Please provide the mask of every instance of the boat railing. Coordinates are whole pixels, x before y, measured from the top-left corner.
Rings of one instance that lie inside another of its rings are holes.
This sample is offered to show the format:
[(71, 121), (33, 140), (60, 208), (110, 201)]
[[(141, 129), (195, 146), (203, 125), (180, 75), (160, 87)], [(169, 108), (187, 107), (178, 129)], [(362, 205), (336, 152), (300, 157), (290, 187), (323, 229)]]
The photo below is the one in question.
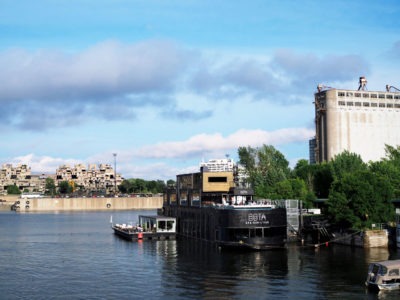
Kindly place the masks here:
[(256, 200), (258, 201), (253, 201), (248, 203), (240, 204), (215, 204), (213, 203), (210, 205), (218, 209), (255, 209), (259, 208), (266, 209), (285, 208), (285, 202), (281, 200)]

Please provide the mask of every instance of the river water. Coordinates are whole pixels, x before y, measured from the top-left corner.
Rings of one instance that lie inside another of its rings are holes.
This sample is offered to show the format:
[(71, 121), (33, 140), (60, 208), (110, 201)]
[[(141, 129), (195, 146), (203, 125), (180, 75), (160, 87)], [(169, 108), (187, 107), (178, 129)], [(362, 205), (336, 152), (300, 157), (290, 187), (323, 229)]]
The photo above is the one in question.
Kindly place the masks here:
[(139, 214), (155, 214), (155, 211), (109, 211), (99, 212), (24, 213), (0, 212), (0, 299), (187, 299), (374, 299), (400, 299), (400, 290), (378, 294), (369, 292), (364, 287), (368, 262), (389, 259), (400, 259), (400, 251), (381, 249), (366, 250), (335, 245), (329, 245), (318, 248), (290, 244), (286, 250), (238, 253), (219, 250), (209, 244), (189, 240), (128, 242), (114, 235), (110, 227), (110, 215), (118, 224), (136, 220)]

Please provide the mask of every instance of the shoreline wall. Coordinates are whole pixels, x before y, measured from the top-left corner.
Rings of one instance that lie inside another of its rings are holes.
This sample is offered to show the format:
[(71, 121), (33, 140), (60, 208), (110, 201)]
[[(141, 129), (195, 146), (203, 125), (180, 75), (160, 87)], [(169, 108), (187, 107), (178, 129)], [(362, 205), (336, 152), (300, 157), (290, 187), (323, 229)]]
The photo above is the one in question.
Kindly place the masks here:
[(17, 198), (12, 200), (7, 198), (7, 202), (13, 204), (17, 207), (17, 211), (25, 212), (30, 211), (36, 212), (41, 211), (69, 211), (92, 210), (124, 210), (157, 209), (162, 207), (163, 203), (163, 196), (158, 196), (156, 197), (126, 197), (104, 198), (31, 198), (27, 199)]
[(385, 230), (368, 230), (355, 234), (351, 234), (343, 233), (345, 234), (335, 233), (336, 237), (335, 243), (340, 244), (359, 247), (366, 248), (387, 248), (389, 243), (388, 232)]

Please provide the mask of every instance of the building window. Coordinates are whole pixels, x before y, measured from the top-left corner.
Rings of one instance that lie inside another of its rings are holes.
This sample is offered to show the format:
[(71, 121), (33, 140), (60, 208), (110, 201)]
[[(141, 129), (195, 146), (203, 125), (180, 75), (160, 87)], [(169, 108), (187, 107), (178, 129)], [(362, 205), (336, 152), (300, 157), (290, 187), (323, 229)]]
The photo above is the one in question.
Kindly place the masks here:
[(371, 105), (371, 107), (377, 107), (377, 103), (372, 102)]
[(387, 103), (387, 108), (393, 108), (393, 104), (391, 103)]
[(355, 106), (360, 107), (361, 107), (361, 102), (355, 102)]
[(379, 98), (382, 99), (386, 98), (385, 97), (385, 95), (383, 94), (379, 94)]
[(348, 97), (353, 97), (353, 93), (351, 92), (347, 92), (346, 95)]
[(361, 97), (361, 93), (355, 93), (355, 97)]
[(344, 97), (345, 95), (345, 93), (340, 91), (339, 93), (338, 91), (338, 96), (340, 97)]
[(377, 98), (377, 94), (371, 94), (371, 98)]
[(369, 94), (367, 93), (365, 93), (361, 96), (363, 96), (363, 98), (369, 98)]
[(393, 106), (395, 106), (395, 108), (400, 108), (400, 104), (397, 103)]
[(345, 106), (346, 102), (345, 104), (345, 101), (340, 101), (338, 102), (339, 106)]
[(379, 103), (379, 107), (385, 107), (385, 103)]
[(218, 177), (210, 177), (212, 176), (208, 177), (208, 182), (227, 182), (227, 177), (222, 177), (224, 176)]
[(393, 95), (389, 94), (387, 96), (386, 94), (386, 99), (393, 99)]
[(363, 102), (363, 106), (365, 107), (369, 107), (370, 105), (370, 103), (368, 102)]
[(347, 106), (353, 106), (355, 104), (353, 102), (349, 101), (348, 103), (347, 101)]

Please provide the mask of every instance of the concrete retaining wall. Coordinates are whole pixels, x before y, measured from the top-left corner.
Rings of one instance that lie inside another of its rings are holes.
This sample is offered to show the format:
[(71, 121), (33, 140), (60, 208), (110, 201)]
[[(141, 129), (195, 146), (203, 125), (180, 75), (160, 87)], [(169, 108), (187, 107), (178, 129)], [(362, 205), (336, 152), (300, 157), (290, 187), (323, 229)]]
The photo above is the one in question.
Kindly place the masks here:
[(163, 201), (162, 197), (118, 197), (114, 198), (46, 198), (24, 199), (19, 198), (15, 199), (15, 203), (18, 208), (17, 211), (67, 211), (90, 210), (123, 210), (146, 209), (157, 209), (162, 207)]
[(336, 238), (335, 239), (335, 243), (359, 247), (368, 248), (387, 248), (389, 240), (388, 236), (388, 232), (385, 230), (368, 230), (355, 234), (345, 234), (335, 233)]

